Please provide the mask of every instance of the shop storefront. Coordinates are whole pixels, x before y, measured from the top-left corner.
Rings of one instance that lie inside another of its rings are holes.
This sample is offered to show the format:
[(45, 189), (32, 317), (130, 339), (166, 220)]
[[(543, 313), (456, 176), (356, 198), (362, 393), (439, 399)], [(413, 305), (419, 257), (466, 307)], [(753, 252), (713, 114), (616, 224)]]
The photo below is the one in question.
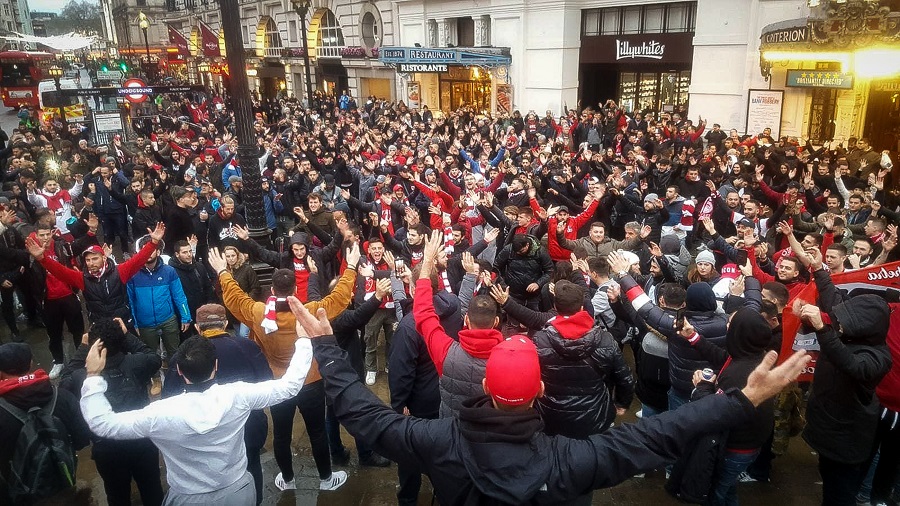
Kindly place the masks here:
[(595, 106), (613, 98), (628, 111), (676, 111), (687, 106), (691, 74), (696, 2), (678, 2), (677, 3), (627, 7), (615, 7), (582, 11), (582, 34), (579, 58), (579, 94), (582, 106)]
[(824, 9), (829, 2), (822, 2), (821, 8), (812, 9), (809, 17), (774, 23), (763, 28), (760, 41), (760, 71), (767, 80), (771, 90), (784, 90), (783, 114), (780, 120), (782, 134), (808, 138), (815, 144), (834, 139), (844, 141), (851, 137), (868, 137), (875, 149), (897, 150), (900, 136), (900, 83), (900, 13), (886, 8), (873, 8), (873, 4), (860, 0), (845, 0), (846, 9)]
[(444, 48), (434, 49), (410, 47), (389, 47), (380, 49), (379, 58), (382, 63), (396, 66), (399, 90), (398, 98), (413, 109), (426, 105), (433, 110), (452, 111), (464, 106), (470, 106), (483, 113), (508, 111), (511, 107), (511, 87), (508, 82), (508, 68), (511, 62), (509, 48)]

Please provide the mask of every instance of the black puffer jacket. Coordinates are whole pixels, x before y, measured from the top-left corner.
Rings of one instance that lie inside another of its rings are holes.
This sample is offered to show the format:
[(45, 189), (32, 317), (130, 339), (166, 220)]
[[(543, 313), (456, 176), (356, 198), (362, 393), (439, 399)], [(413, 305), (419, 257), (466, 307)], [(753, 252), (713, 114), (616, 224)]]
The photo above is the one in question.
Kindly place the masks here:
[(543, 330), (537, 332), (534, 337), (541, 366), (541, 374), (545, 389), (544, 396), (538, 399), (537, 407), (545, 423), (545, 432), (550, 435), (561, 435), (574, 438), (583, 438), (604, 432), (616, 416), (610, 390), (614, 388), (616, 405), (622, 407), (630, 406), (633, 395), (633, 382), (631, 373), (612, 335), (594, 326), (594, 320), (585, 310), (574, 315), (554, 317)]
[[(891, 368), (892, 360), (885, 339), (891, 318), (889, 305), (879, 296), (869, 294), (857, 296), (833, 308), (834, 326), (827, 325), (816, 333), (821, 350), (817, 363), (807, 410), (807, 425), (802, 438), (821, 455), (841, 463), (854, 464), (863, 462), (871, 456), (879, 417), (879, 403), (874, 389)], [(841, 335), (833, 328), (839, 323), (842, 329)]]
[[(542, 248), (538, 240), (533, 237), (529, 237), (531, 244), (527, 253), (523, 255), (514, 252), (511, 244), (504, 247), (497, 255), (494, 265), (494, 270), (500, 274), (508, 285), (512, 294), (521, 297), (526, 295), (526, 289), (530, 284), (537, 283), (540, 287), (548, 282), (553, 271), (553, 263), (546, 249)], [(540, 294), (536, 292), (528, 296), (537, 296)]]
[(191, 320), (196, 321), (196, 312), (199, 307), (203, 305), (214, 301), (214, 292), (212, 283), (206, 266), (195, 261), (189, 264), (185, 264), (173, 256), (169, 261), (169, 265), (174, 268), (181, 282), (188, 304), (191, 314)]
[[(676, 394), (684, 399), (689, 399), (693, 386), (693, 374), (696, 370), (711, 367), (710, 363), (702, 357), (699, 351), (682, 339), (670, 339), (676, 335), (674, 327), (676, 316), (663, 310), (651, 302), (631, 276), (626, 276), (620, 279), (622, 290), (645, 323), (659, 332), (668, 339), (669, 370), (671, 385)], [(693, 283), (688, 289), (687, 305), (685, 318), (706, 340), (724, 349), (727, 322), (727, 315), (715, 313), (716, 305), (715, 296), (707, 282)]]

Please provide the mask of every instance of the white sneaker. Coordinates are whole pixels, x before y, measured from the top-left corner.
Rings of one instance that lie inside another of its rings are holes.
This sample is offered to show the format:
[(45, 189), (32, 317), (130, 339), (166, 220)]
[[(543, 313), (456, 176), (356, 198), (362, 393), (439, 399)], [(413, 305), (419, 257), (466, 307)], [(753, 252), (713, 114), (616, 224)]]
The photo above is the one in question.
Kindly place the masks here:
[(296, 488), (294, 479), (289, 481), (285, 481), (281, 472), (279, 472), (275, 478), (275, 484), (277, 488), (281, 491), (290, 490), (295, 490)]
[(376, 381), (376, 372), (374, 371), (370, 371), (366, 373), (366, 384), (370, 386), (374, 385)]
[(343, 485), (347, 480), (348, 476), (345, 471), (334, 471), (330, 477), (326, 479), (320, 481), (320, 490), (325, 491), (332, 491), (337, 489)]
[(389, 373), (389, 367), (387, 366), (386, 365), (384, 371), (386, 374)]
[(49, 379), (54, 380), (58, 378), (63, 370), (63, 364), (54, 364), (49, 373)]

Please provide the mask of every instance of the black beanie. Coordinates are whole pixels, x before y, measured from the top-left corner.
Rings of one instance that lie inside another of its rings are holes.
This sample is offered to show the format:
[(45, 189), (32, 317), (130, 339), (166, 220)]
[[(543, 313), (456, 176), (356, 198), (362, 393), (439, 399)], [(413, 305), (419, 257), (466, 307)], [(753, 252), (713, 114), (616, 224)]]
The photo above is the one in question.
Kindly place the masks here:
[(686, 310), (694, 312), (710, 312), (715, 311), (717, 307), (715, 295), (710, 285), (705, 282), (697, 282), (690, 285), (687, 290), (686, 297)]

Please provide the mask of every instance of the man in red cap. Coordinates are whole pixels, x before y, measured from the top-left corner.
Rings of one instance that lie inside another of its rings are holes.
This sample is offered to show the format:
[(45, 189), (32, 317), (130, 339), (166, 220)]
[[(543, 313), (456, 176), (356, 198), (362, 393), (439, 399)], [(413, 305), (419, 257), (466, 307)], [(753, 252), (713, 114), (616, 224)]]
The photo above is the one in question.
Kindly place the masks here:
[[(362, 384), (328, 329), (313, 339), (314, 353), (337, 417), (351, 434), (373, 445), (376, 451), (397, 462), (417, 465), (430, 477), (438, 503), (445, 505), (500, 503), (505, 504), (560, 503), (577, 498), (591, 490), (610, 487), (647, 470), (658, 468), (682, 454), (699, 435), (723, 431), (746, 422), (764, 400), (772, 397), (798, 376), (810, 359), (800, 351), (773, 369), (777, 355), (770, 351), (742, 390), (734, 389), (687, 404), (680, 409), (615, 428), (603, 434), (580, 440), (544, 434), (542, 419), (532, 405), (543, 390), (536, 347), (526, 338), (513, 338), (494, 346), (487, 363), (482, 383), (484, 394), (466, 400), (456, 417), (426, 420), (395, 413)], [(305, 311), (296, 318), (304, 325), (315, 318)]]

